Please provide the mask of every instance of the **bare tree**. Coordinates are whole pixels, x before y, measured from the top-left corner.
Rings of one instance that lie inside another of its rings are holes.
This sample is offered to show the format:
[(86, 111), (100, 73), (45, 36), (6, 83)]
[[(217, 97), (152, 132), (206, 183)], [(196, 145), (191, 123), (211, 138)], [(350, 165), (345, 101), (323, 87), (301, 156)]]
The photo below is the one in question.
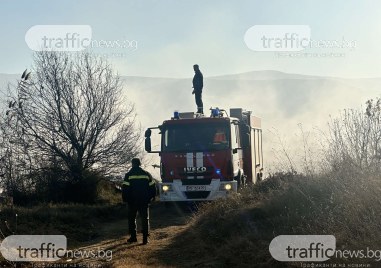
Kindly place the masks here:
[(32, 159), (28, 149), (30, 146), (30, 142), (24, 134), (24, 129), (21, 127), (19, 117), (19, 103), (18, 94), (23, 87), (27, 85), (30, 74), (25, 70), (17, 84), (17, 85), (8, 84), (7, 91), (5, 98), (5, 102), (1, 104), (6, 108), (1, 111), (0, 118), (0, 182), (2, 187), (12, 196), (14, 190), (21, 190), (25, 192), (31, 189), (31, 181), (24, 176), (30, 172), (32, 164)]
[(135, 127), (135, 117), (133, 105), (126, 102), (122, 94), (122, 86), (118, 76), (114, 75), (110, 66), (105, 62), (87, 53), (79, 54), (71, 54), (44, 51), (35, 54), (35, 68), (30, 85), (22, 88), (20, 92), (19, 114), (20, 122), (27, 136), (34, 138), (35, 146), (42, 158), (53, 163), (58, 163), (68, 170), (73, 180), (82, 180), (84, 170), (96, 168), (108, 173), (115, 171), (139, 153), (139, 135)]
[(381, 170), (381, 127), (380, 123), (381, 117), (381, 100), (377, 99), (376, 101), (372, 100), (367, 101), (367, 105), (366, 112), (354, 109), (344, 110), (338, 118), (332, 118), (329, 124), (328, 147), (327, 155), (329, 162), (336, 169), (340, 169), (350, 167), (355, 168), (360, 170), (375, 171)]

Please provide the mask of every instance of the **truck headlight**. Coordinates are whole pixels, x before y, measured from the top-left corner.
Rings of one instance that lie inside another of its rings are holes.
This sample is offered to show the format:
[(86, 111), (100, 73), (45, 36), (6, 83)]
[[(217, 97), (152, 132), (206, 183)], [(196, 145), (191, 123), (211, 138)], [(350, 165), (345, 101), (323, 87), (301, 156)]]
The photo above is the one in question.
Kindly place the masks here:
[(224, 189), (228, 191), (232, 189), (232, 185), (230, 184), (225, 184), (224, 188), (226, 188)]
[(162, 191), (165, 192), (173, 190), (172, 189), (171, 185), (162, 185)]
[(233, 189), (233, 185), (230, 183), (222, 183), (220, 186), (220, 191), (225, 191), (223, 190), (227, 191), (231, 191)]

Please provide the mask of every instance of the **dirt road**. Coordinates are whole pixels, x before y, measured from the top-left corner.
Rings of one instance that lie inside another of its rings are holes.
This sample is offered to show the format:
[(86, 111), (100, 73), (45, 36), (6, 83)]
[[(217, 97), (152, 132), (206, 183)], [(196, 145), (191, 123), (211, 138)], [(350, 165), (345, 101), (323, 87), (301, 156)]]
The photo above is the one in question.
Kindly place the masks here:
[[(170, 267), (189, 265), (188, 262), (181, 265), (181, 257), (173, 246), (173, 240), (178, 238), (186, 228), (192, 216), (192, 212), (185, 205), (176, 204), (166, 207), (163, 203), (155, 202), (150, 209), (150, 221), (151, 225), (150, 238), (150, 243), (147, 245), (142, 245), (142, 236), (140, 232), (138, 235), (138, 243), (128, 244), (127, 239), (129, 238), (128, 229), (127, 214), (126, 219), (113, 222), (102, 227), (100, 231), (100, 239), (85, 246), (77, 249), (84, 252), (97, 252), (102, 251), (104, 258), (74, 258), (70, 260), (66, 260), (66, 263), (77, 264), (77, 267), (159, 267)], [(140, 224), (140, 219), (138, 218), (136, 223)]]

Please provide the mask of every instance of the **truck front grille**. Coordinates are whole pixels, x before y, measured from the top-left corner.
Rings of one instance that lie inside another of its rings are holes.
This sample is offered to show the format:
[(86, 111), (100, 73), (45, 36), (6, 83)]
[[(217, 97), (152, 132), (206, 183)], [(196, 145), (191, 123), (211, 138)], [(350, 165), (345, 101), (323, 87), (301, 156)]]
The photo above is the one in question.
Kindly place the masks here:
[(211, 183), (211, 179), (182, 179), (181, 182), (182, 180), (182, 185), (210, 185)]
[(190, 199), (204, 199), (208, 197), (210, 193), (210, 191), (188, 191), (184, 192), (187, 198)]

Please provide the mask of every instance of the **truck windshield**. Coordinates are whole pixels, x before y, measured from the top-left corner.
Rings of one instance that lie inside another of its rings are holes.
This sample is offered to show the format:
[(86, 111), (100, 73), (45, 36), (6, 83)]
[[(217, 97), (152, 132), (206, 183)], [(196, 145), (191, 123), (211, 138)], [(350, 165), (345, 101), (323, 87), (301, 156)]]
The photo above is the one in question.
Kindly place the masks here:
[(221, 150), (228, 149), (230, 144), (229, 140), (230, 138), (228, 124), (193, 124), (191, 125), (183, 125), (169, 126), (164, 129), (163, 138), (163, 151), (202, 151)]

